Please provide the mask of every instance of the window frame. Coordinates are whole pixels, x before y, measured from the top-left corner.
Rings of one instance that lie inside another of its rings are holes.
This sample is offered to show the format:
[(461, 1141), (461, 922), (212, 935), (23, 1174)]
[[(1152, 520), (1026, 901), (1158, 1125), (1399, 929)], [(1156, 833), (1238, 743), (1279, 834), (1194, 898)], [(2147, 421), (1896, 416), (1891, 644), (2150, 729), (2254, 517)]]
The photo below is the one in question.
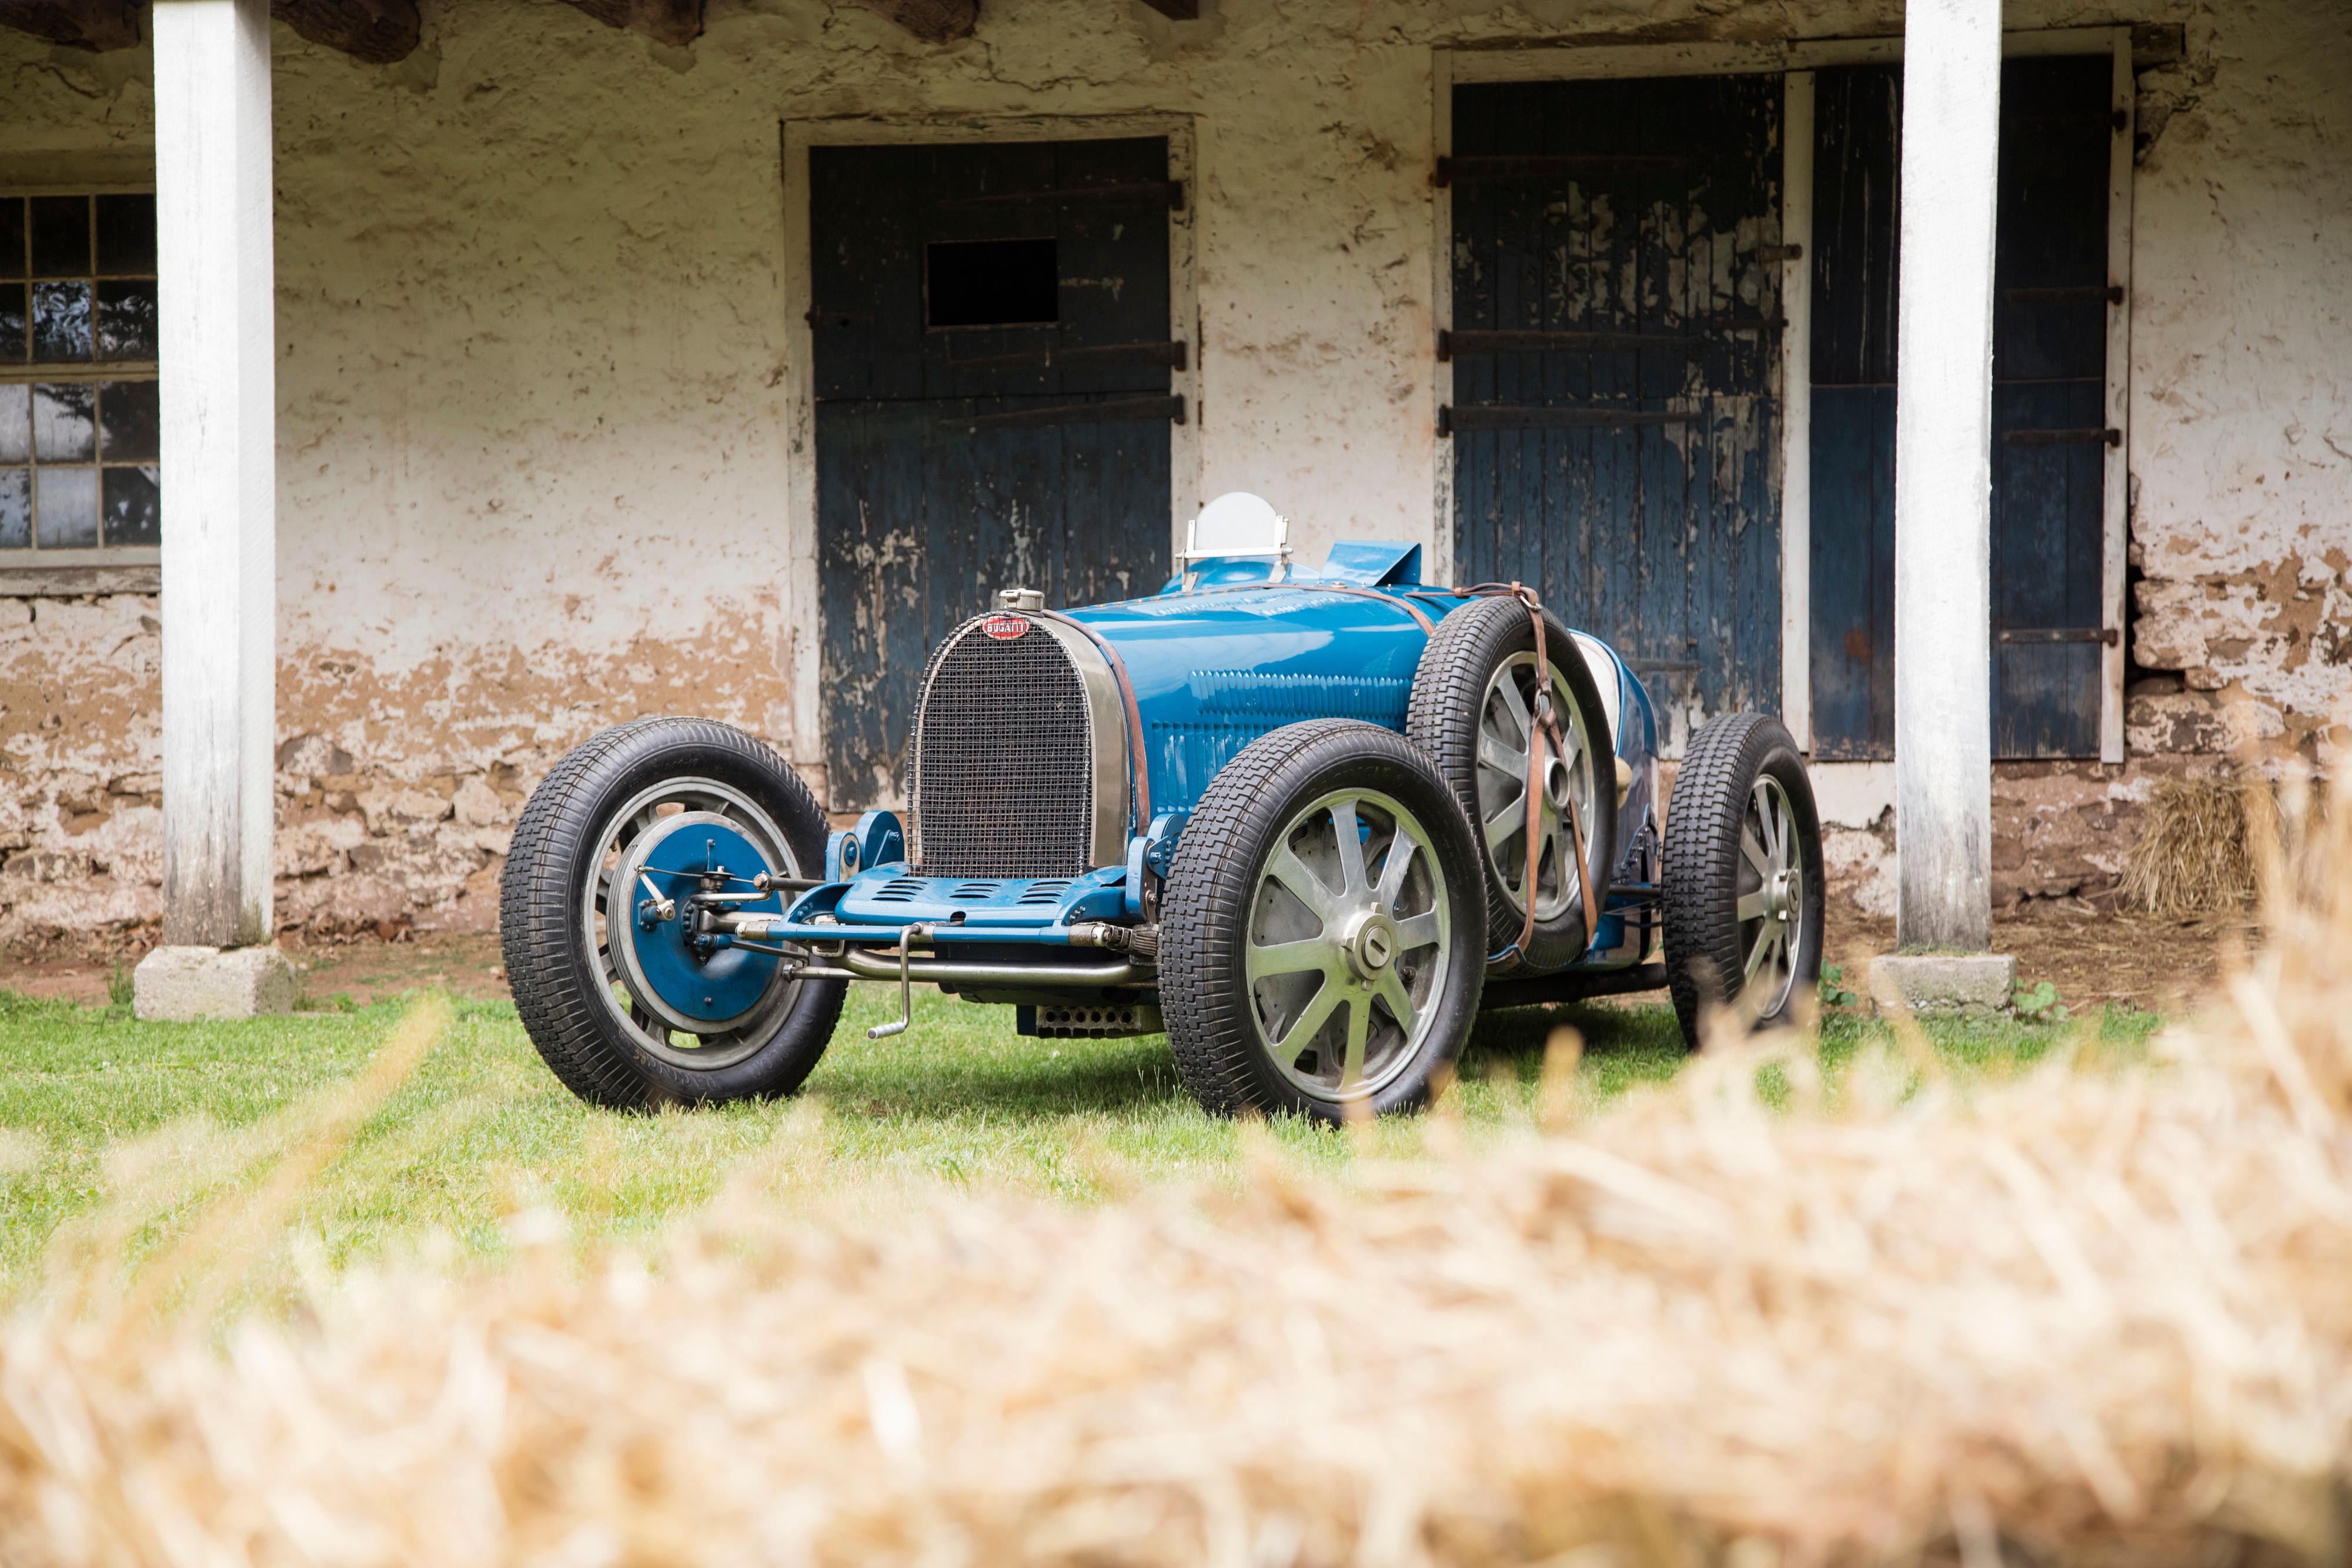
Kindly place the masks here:
[[(0, 597), (126, 591), (154, 592), (160, 588), (161, 545), (127, 545), (44, 549), (37, 543), (37, 527), (32, 546), (0, 550)], [(94, 384), (106, 382), (161, 382), (160, 346), (158, 358), (140, 361), (34, 361), (0, 363), (0, 385)], [(0, 181), (0, 201), (63, 196), (88, 198), (119, 194), (156, 195), (153, 181), (90, 180), (53, 182)], [(27, 335), (32, 329), (27, 280)]]

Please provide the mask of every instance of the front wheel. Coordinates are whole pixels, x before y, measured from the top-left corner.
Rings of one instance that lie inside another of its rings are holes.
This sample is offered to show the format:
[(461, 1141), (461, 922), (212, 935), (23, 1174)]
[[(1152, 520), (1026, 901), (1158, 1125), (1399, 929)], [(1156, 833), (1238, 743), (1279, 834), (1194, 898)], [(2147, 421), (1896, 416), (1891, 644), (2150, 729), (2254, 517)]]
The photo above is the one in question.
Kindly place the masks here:
[(719, 894), (724, 908), (779, 914), (782, 898), (751, 896), (759, 873), (803, 878), (823, 865), (827, 821), (808, 789), (782, 759), (751, 736), (709, 720), (658, 716), (604, 730), (563, 758), (528, 801), (515, 833), (501, 887), (500, 930), (509, 987), (529, 1036), (556, 1075), (584, 1100), (625, 1110), (777, 1096), (797, 1090), (824, 1051), (845, 998), (845, 981), (796, 978), (776, 953), (715, 943), (696, 929), (694, 899)]
[(1429, 1095), (1433, 1071), (1456, 1056), (1473, 1025), (1483, 981), (1485, 911), (1479, 863), (1467, 823), (1426, 757), (1393, 732), (1351, 721), (1317, 720), (1286, 727), (1254, 741), (1216, 775), (1184, 829), (1171, 869), (1160, 937), (1161, 999), (1172, 1051), (1184, 1083), (1211, 1113), (1297, 1113), (1336, 1122), (1352, 1108), (1380, 1113), (1419, 1106)]
[(1678, 769), (1666, 818), (1664, 872), (1664, 956), (1673, 998), (1686, 1043), (1696, 1048), (1702, 1005), (1722, 1001), (1759, 1028), (1788, 1022), (1803, 988), (1819, 981), (1825, 910), (1820, 828), (1808, 775), (1793, 739), (1776, 719), (1752, 713), (1724, 716), (1701, 728)]

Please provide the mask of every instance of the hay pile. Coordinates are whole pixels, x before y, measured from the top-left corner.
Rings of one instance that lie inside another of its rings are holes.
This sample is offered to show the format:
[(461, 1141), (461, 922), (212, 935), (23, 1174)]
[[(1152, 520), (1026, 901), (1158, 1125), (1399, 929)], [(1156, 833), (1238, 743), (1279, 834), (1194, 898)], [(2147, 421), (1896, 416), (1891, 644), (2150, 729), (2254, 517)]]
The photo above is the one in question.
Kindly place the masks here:
[(2141, 833), (2128, 853), (2119, 890), (2123, 905), (2173, 915), (2242, 908), (2257, 895), (2256, 841), (2274, 823), (2266, 784), (2168, 777), (2156, 780), (2143, 810)]
[[(2341, 831), (2271, 867), (2271, 940), (2199, 1029), (2168, 1038), (2164, 1066), (2055, 1064), (2002, 1084), (1953, 1085), (1921, 1054), (1865, 1067), (1827, 1099), (1791, 1042), (1713, 1050), (1670, 1091), (1493, 1151), (1360, 1170), (1353, 1190), (1300, 1175), (1267, 1153), (1246, 1198), (1148, 1191), (1086, 1214), (1023, 1201), (947, 1197), (902, 1225), (785, 1218), (768, 1194), (798, 1157), (792, 1134), (650, 1266), (615, 1257), (578, 1276), (554, 1246), (507, 1276), (455, 1282), (421, 1268), (318, 1287), (296, 1329), (242, 1328), (223, 1354), (87, 1295), (22, 1313), (0, 1347), (0, 1560), (11, 1563), (299, 1564), (1177, 1563), (1838, 1563), (1895, 1559), (2169, 1563), (2342, 1558), (2352, 1406), (2352, 840)], [(1779, 1051), (1793, 1092), (1786, 1113), (1757, 1103), (1758, 1053)], [(222, 1231), (204, 1256), (234, 1260), (239, 1241)]]

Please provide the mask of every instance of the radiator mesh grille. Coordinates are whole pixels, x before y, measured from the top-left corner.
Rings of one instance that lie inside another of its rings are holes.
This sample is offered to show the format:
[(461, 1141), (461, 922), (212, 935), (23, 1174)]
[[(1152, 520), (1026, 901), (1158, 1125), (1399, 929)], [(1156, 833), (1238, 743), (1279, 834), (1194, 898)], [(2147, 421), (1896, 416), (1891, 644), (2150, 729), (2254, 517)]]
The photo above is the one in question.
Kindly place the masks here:
[(1051, 634), (1034, 623), (1020, 638), (997, 639), (968, 628), (940, 656), (927, 684), (919, 715), (913, 789), (922, 875), (931, 877), (1077, 877), (1091, 869), (1092, 752), (1087, 693), (1067, 654)]

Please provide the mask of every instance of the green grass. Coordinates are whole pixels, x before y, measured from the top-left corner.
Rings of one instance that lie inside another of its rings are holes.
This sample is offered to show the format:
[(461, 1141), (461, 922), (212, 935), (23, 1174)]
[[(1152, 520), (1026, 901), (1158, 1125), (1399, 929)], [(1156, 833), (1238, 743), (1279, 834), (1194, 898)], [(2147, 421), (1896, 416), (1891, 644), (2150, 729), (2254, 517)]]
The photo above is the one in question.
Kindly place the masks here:
[[(882, 1205), (940, 1184), (1012, 1186), (1085, 1203), (1139, 1180), (1199, 1178), (1237, 1185), (1248, 1157), (1239, 1128), (1200, 1113), (1179, 1083), (1163, 1039), (1051, 1042), (1015, 1036), (1011, 1010), (919, 996), (913, 1030), (871, 1045), (863, 1028), (891, 1015), (896, 998), (885, 988), (858, 986), (808, 1095), (823, 1106), (761, 1103), (637, 1118), (588, 1109), (563, 1091), (535, 1057), (510, 1005), (459, 1001), (446, 1036), (312, 1187), (296, 1221), (337, 1264), (445, 1234), (460, 1254), (492, 1259), (508, 1250), (514, 1213), (554, 1208), (585, 1244), (646, 1234), (715, 1194), (730, 1172), (783, 1136), (790, 1184)], [(109, 1154), (193, 1117), (232, 1136), (194, 1136), (159, 1168), (165, 1202), (132, 1245), (142, 1252), (179, 1233), (210, 1200), (251, 1187), (314, 1120), (309, 1098), (352, 1079), (377, 1052), (404, 1010), (400, 1003), (246, 1022), (175, 1026), (133, 1022), (123, 1009), (31, 1001), (0, 991), (0, 1294), (34, 1278), (53, 1231), (98, 1207), (110, 1187)], [(1585, 1037), (1575, 1099), (1587, 1109), (1675, 1073), (1685, 1059), (1670, 1010), (1650, 1008), (1525, 1010), (1486, 1019), (1461, 1064), (1460, 1113), (1472, 1135), (1527, 1122), (1551, 1030), (1568, 1022)], [(2009, 1020), (1927, 1026), (1948, 1060), (1990, 1071), (2038, 1058), (2066, 1030)], [(1349, 1139), (1299, 1122), (1276, 1123), (1269, 1134), (1303, 1161), (1338, 1168), (1364, 1151), (1406, 1158), (1422, 1152), (1426, 1124), (1400, 1118)], [(1883, 1026), (1836, 1015), (1823, 1028), (1824, 1061), (1843, 1063)], [(2105, 1040), (2135, 1044), (2154, 1030), (2155, 1015), (2112, 1011), (2096, 1026)]]

